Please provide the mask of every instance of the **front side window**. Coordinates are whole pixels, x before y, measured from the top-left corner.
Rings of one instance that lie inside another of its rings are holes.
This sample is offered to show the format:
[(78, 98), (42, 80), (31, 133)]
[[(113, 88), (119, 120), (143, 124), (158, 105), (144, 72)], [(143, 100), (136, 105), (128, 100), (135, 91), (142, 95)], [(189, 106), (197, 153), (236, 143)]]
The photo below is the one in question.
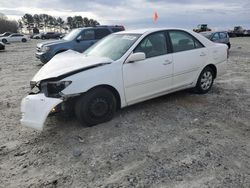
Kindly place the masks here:
[(167, 54), (167, 47), (165, 35), (163, 32), (157, 32), (159, 33), (154, 33), (147, 36), (141, 41), (139, 45), (135, 48), (134, 53), (138, 52), (142, 52), (145, 53), (147, 59), (148, 58), (162, 55)]
[(185, 32), (181, 31), (169, 31), (169, 34), (173, 49), (173, 52), (179, 52), (184, 51), (191, 50), (199, 48), (201, 48), (204, 46), (201, 43), (189, 34)]
[(212, 38), (212, 41), (216, 41), (220, 39), (219, 34), (217, 33), (215, 33)]

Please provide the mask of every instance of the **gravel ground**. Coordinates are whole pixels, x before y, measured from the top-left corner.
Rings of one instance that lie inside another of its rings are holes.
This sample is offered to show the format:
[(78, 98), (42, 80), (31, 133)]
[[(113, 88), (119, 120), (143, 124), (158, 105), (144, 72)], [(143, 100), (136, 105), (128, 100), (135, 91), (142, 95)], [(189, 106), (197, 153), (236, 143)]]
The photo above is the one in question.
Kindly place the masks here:
[(169, 187), (173, 188), (182, 187), (205, 187), (250, 188), (250, 182), (250, 38), (233, 38), (227, 74), (217, 79), (211, 91), (205, 95), (198, 95), (185, 91), (179, 92), (135, 105), (119, 111), (112, 121), (91, 128), (83, 127), (74, 119), (52, 117), (48, 118), (45, 129), (42, 133), (19, 125), (21, 99), (29, 92), (29, 81), (41, 66), (34, 56), (36, 41), (6, 45), (6, 52), (0, 52), (0, 154), (0, 187), (105, 187), (109, 188), (120, 187)]

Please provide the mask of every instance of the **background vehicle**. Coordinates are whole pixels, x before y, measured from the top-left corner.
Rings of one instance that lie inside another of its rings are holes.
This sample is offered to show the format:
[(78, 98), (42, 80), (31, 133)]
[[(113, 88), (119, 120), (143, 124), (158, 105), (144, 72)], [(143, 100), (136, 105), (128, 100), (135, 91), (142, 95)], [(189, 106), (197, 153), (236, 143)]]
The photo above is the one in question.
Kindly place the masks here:
[(223, 43), (227, 45), (230, 50), (231, 46), (231, 45), (228, 33), (225, 31), (218, 31), (216, 32), (201, 32), (200, 34), (204, 36), (210, 40), (217, 43)]
[(40, 34), (36, 34), (31, 37), (34, 39), (41, 39), (41, 37), (42, 33), (38, 33)]
[(47, 39), (59, 39), (61, 35), (61, 33), (53, 32), (45, 32), (47, 33), (42, 33), (40, 36), (40, 38), (44, 40)]
[(197, 26), (198, 27), (192, 30), (198, 33), (200, 32), (211, 31), (210, 27), (209, 29), (207, 25), (208, 24), (200, 24)]
[(0, 37), (0, 41), (4, 42), (2, 43), (17, 42), (28, 42), (26, 41), (30, 40), (28, 36), (22, 34), (16, 33), (14, 33), (6, 37)]
[(51, 58), (60, 53), (66, 51), (70, 49), (75, 51), (82, 52), (95, 43), (95, 42), (112, 33), (125, 30), (123, 26), (98, 26), (94, 27), (84, 28), (75, 29), (73, 30), (69, 33), (61, 40), (43, 42), (38, 44), (37, 47), (36, 57), (41, 60), (42, 63), (47, 63)]
[(2, 34), (0, 34), (0, 37), (4, 37), (8, 36), (12, 34), (11, 32), (6, 32)]
[(5, 47), (4, 43), (0, 42), (0, 50), (4, 50), (5, 48)]
[(235, 25), (234, 30), (232, 30), (228, 31), (229, 37), (241, 37), (250, 36), (250, 30), (247, 30), (245, 29), (241, 26), (236, 26)]
[(91, 126), (108, 121), (112, 118), (117, 109), (153, 98), (169, 93), (188, 88), (194, 88), (196, 92), (202, 94), (206, 93), (211, 89), (214, 79), (225, 72), (228, 54), (228, 49), (226, 45), (214, 43), (199, 34), (191, 31), (178, 29), (144, 29), (140, 30), (125, 31), (109, 35), (88, 49), (83, 54), (70, 50), (56, 56), (39, 70), (30, 83), (32, 89), (31, 94), (22, 100), (21, 109), (23, 115), (21, 120), (21, 124), (41, 130), (47, 117), (51, 110), (69, 109), (75, 111), (76, 116), (81, 123), (85, 125)]

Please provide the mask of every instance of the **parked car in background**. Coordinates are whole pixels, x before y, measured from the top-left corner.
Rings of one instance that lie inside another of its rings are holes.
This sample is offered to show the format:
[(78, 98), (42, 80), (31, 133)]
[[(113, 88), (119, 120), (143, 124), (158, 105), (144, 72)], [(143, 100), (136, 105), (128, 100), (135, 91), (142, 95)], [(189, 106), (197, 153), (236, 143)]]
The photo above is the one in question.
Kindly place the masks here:
[(16, 33), (14, 33), (10, 35), (5, 37), (0, 37), (0, 41), (4, 43), (17, 42), (26, 42), (31, 39), (27, 36), (22, 34)]
[(6, 37), (12, 34), (11, 32), (6, 32), (2, 34), (0, 34), (0, 37)]
[(35, 34), (31, 37), (34, 39), (41, 39), (41, 37), (42, 33), (38, 33), (40, 34)]
[(5, 50), (5, 44), (1, 42), (0, 43), (0, 50)]
[(61, 40), (43, 42), (38, 44), (37, 47), (36, 57), (41, 60), (42, 63), (47, 63), (51, 58), (60, 53), (66, 51), (70, 49), (75, 51), (82, 52), (95, 43), (95, 42), (112, 33), (125, 30), (123, 26), (98, 26), (94, 27), (82, 28), (75, 29), (73, 30), (69, 33)]
[(231, 46), (231, 45), (228, 33), (225, 31), (217, 31), (215, 32), (203, 32), (199, 33), (201, 34), (210, 40), (217, 43), (223, 43), (227, 45), (230, 50)]
[(129, 31), (125, 31), (109, 35), (86, 50), (83, 54), (70, 50), (64, 53), (59, 54), (41, 68), (30, 83), (31, 89), (31, 94), (22, 100), (21, 108), (22, 116), (21, 123), (23, 125), (42, 130), (47, 117), (53, 108), (53, 112), (69, 109), (74, 112), (79, 121), (85, 125), (91, 126), (108, 121), (113, 117), (116, 110), (127, 106), (153, 98), (169, 93), (189, 88), (194, 88), (196, 92), (202, 94), (206, 93), (211, 89), (214, 79), (224, 73), (227, 62), (228, 54), (228, 49), (226, 45), (214, 43), (197, 33), (182, 29), (164, 29), (145, 29)]
[(41, 33), (40, 37), (42, 37), (40, 38), (44, 40), (47, 39), (59, 39), (61, 35), (61, 33), (53, 32), (47, 32), (45, 33)]

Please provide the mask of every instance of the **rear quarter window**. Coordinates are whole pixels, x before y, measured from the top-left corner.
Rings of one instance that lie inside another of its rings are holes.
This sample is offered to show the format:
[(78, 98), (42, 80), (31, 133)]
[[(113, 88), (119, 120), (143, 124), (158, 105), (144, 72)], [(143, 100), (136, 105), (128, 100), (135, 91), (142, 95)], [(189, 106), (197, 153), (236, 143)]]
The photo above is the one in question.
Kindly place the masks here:
[(112, 28), (110, 29), (114, 32), (118, 32), (123, 31), (125, 30), (122, 28), (116, 27), (118, 28)]
[(111, 33), (109, 29), (103, 28), (99, 28), (101, 29), (96, 29), (95, 32), (95, 39), (101, 39), (110, 34)]

